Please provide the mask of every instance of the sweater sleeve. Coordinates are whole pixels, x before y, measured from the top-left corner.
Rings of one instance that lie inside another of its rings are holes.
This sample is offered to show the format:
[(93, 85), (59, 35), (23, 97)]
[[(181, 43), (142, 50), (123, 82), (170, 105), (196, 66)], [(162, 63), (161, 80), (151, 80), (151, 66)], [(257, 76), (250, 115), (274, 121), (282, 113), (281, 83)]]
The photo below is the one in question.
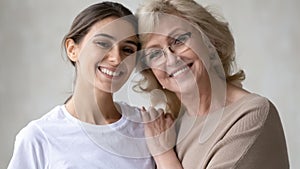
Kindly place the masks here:
[(206, 168), (213, 169), (222, 168), (227, 169), (231, 168), (238, 169), (256, 169), (260, 168), (269, 169), (284, 169), (289, 168), (285, 139), (284, 136), (281, 123), (277, 111), (273, 105), (266, 100), (266, 104), (258, 104), (252, 107), (234, 122), (233, 122), (224, 136), (215, 146), (212, 151), (213, 155)]
[(46, 148), (47, 142), (44, 136), (42, 131), (39, 128), (34, 122), (31, 122), (17, 134), (15, 141), (13, 154), (10, 162), (8, 166), (8, 169), (44, 169), (46, 165), (45, 163), (46, 161)]
[(282, 126), (279, 115), (274, 105), (270, 102), (269, 112), (266, 120), (259, 134), (251, 146), (244, 154), (240, 160), (236, 163), (235, 168), (240, 169), (254, 169), (258, 168), (271, 169), (289, 169), (289, 163), (286, 142)]

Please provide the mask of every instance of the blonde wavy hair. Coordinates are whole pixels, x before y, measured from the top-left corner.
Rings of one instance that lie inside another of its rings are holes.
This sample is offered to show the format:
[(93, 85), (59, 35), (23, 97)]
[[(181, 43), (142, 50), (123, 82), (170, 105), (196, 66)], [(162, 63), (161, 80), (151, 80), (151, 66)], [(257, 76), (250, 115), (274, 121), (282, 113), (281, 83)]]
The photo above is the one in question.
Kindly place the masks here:
[[(235, 57), (235, 43), (227, 22), (223, 21), (207, 9), (196, 2), (192, 0), (151, 0), (138, 7), (136, 14), (138, 18), (140, 32), (152, 32), (159, 21), (159, 17), (161, 13), (175, 15), (186, 20), (207, 36), (207, 37), (216, 50), (222, 63), (226, 80), (227, 82), (234, 83), (241, 86), (241, 81), (245, 80), (245, 74), (243, 70), (236, 70)], [(151, 69), (140, 71), (144, 78), (138, 82), (135, 88), (137, 91), (150, 92), (154, 89), (159, 89), (163, 90), (167, 97), (168, 111), (171, 111), (176, 117), (180, 109), (181, 105), (179, 100), (173, 92), (163, 89), (153, 74)], [(147, 35), (140, 35), (142, 46), (147, 43)]]

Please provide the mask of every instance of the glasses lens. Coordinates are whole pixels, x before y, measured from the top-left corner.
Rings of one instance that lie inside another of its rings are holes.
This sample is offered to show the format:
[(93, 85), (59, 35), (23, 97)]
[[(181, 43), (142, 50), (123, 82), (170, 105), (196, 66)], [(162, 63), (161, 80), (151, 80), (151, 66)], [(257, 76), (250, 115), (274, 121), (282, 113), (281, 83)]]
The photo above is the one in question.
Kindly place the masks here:
[[(163, 49), (159, 48), (151, 48), (145, 50), (143, 61), (147, 66), (152, 67), (159, 66), (164, 63), (166, 59), (164, 55), (165, 55), (164, 50), (168, 50), (167, 48)], [(191, 32), (189, 32), (181, 34), (175, 38), (174, 39), (171, 43), (169, 47), (168, 47), (170, 51), (176, 53), (174, 54), (179, 54), (182, 52), (183, 52), (188, 49), (188, 44), (189, 40), (191, 37)]]
[(164, 57), (163, 56), (164, 54), (162, 49), (158, 49), (157, 48), (153, 49), (148, 49), (146, 50), (144, 59), (145, 63), (149, 66), (154, 66), (158, 64), (162, 61)]
[(184, 51), (188, 48), (188, 44), (189, 40), (191, 37), (191, 32), (187, 32), (187, 33), (182, 34), (175, 38), (173, 42), (172, 44), (171, 42), (171, 48), (175, 53), (179, 54)]

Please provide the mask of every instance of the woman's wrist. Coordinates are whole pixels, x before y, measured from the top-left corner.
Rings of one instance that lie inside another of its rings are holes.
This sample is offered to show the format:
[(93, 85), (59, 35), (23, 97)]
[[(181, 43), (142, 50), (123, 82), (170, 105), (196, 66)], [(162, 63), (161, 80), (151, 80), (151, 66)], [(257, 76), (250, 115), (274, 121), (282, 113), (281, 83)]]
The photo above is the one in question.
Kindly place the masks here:
[(158, 169), (171, 169), (169, 168), (176, 169), (183, 169), (179, 160), (174, 150), (172, 149), (168, 150), (168, 151), (158, 155), (153, 156), (154, 159), (156, 163)]

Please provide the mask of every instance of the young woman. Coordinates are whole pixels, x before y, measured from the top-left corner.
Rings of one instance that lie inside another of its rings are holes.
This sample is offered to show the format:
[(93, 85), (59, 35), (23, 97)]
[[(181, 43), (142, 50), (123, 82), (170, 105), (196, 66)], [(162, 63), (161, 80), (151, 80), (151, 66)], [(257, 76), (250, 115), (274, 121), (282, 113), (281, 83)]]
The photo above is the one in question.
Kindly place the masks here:
[(168, 115), (160, 116), (162, 110), (157, 111), (151, 107), (149, 111), (144, 110), (143, 115), (144, 119), (148, 121), (154, 120), (146, 125), (146, 134), (155, 138), (160, 138), (155, 142), (148, 142), (150, 150), (159, 168), (182, 168), (186, 169), (223, 168), (239, 168), (243, 169), (260, 168), (284, 169), (289, 168), (289, 164), (284, 134), (278, 113), (273, 104), (266, 98), (242, 89), (241, 81), (245, 79), (244, 71), (235, 71), (234, 66), (235, 57), (234, 52), (234, 40), (227, 23), (217, 19), (203, 7), (192, 0), (156, 0), (145, 4), (138, 9), (137, 15), (139, 19), (139, 30), (142, 44), (143, 54), (140, 58), (141, 73), (145, 78), (138, 84), (141, 91), (161, 90), (166, 94), (168, 111), (176, 114), (180, 112), (176, 130), (177, 136), (175, 151), (170, 146), (160, 150), (155, 149), (155, 145), (166, 144), (170, 140), (164, 140), (172, 130), (171, 125), (172, 118)]
[(63, 169), (70, 168), (74, 169), (76, 168), (97, 169), (101, 168), (112, 169), (129, 169), (149, 169), (154, 168), (154, 164), (147, 150), (146, 143), (142, 141), (130, 141), (136, 138), (142, 138), (144, 134), (143, 126), (140, 124), (128, 119), (128, 117), (139, 114), (139, 110), (124, 103), (115, 103), (113, 100), (113, 92), (119, 89), (127, 79), (135, 64), (136, 54), (139, 47), (137, 33), (137, 23), (136, 19), (129, 10), (120, 4), (111, 2), (105, 2), (92, 5), (80, 12), (73, 22), (70, 30), (63, 40), (63, 45), (69, 59), (76, 69), (76, 77), (74, 90), (72, 95), (64, 105), (58, 105), (40, 119), (32, 121), (24, 128), (19, 133), (16, 138), (13, 156), (8, 167), (10, 169), (37, 169), (56, 168)]

